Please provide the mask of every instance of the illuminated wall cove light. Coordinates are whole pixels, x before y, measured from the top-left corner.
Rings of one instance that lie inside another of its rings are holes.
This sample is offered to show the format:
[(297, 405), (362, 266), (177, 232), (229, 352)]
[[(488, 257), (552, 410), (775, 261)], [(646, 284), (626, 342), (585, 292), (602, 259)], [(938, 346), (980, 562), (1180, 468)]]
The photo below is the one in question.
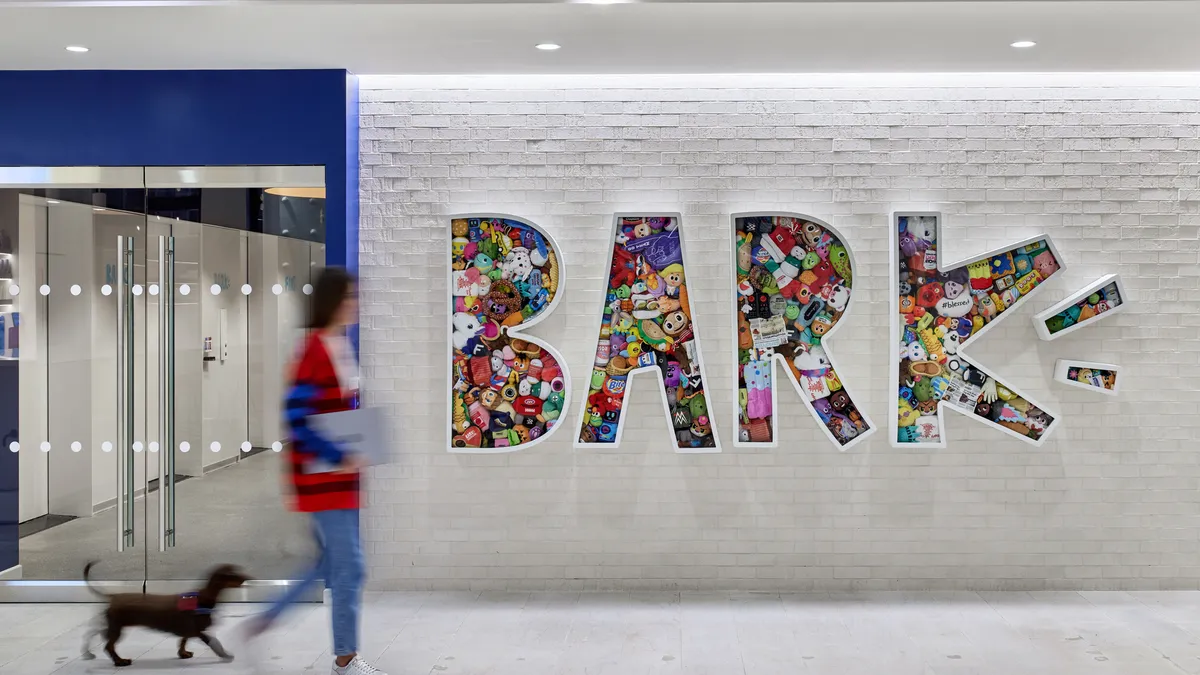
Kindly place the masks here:
[(1014, 48), (1021, 49), (1026, 49), (1034, 47), (1037, 43), (1033, 41), (1024, 40), (1012, 42), (1010, 46)]
[(68, 52), (77, 53), (86, 53), (91, 50), (87, 47), (79, 45), (72, 45), (65, 48)]
[(542, 43), (535, 45), (536, 49), (544, 51), (554, 51), (558, 50), (562, 47), (555, 43)]

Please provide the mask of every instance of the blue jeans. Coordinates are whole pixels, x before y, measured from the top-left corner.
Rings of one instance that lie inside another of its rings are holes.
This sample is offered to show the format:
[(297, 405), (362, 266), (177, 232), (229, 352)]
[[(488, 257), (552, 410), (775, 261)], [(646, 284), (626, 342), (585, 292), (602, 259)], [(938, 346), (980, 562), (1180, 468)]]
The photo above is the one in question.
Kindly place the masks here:
[(365, 575), (365, 566), (361, 543), (359, 513), (357, 509), (316, 512), (312, 513), (314, 528), (320, 550), (318, 559), (302, 578), (272, 605), (263, 616), (264, 624), (268, 626), (281, 615), (283, 611), (306, 593), (321, 579), (325, 579), (325, 587), (331, 589), (332, 605), (333, 650), (336, 657), (357, 653), (358, 629), (362, 588)]

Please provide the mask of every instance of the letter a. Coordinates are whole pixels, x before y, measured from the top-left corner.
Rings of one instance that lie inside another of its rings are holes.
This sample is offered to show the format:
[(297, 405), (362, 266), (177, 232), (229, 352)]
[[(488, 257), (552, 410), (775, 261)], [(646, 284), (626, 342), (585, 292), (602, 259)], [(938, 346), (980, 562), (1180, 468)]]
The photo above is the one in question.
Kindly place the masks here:
[(738, 393), (735, 404), (739, 425), (735, 446), (774, 446), (777, 442), (774, 363), (783, 363), (794, 385), (829, 441), (843, 450), (874, 433), (875, 427), (852, 399), (835, 370), (827, 339), (849, 308), (854, 273), (851, 252), (844, 239), (830, 226), (811, 217), (788, 214), (751, 215), (741, 214), (733, 216), (733, 247), (735, 262), (736, 355), (735, 365)]
[(619, 445), (627, 416), (623, 414), (624, 400), (634, 374), (647, 370), (657, 375), (663, 397), (663, 407), (677, 452), (720, 452), (719, 442), (705, 394), (705, 382), (697, 329), (688, 297), (688, 280), (678, 216), (616, 216), (608, 278), (597, 347), (588, 394), (584, 399), (576, 448), (596, 444)]
[(451, 220), (449, 337), (450, 341), (451, 380), (449, 430), (451, 452), (491, 453), (521, 450), (547, 439), (558, 427), (563, 409), (568, 402), (570, 378), (562, 357), (546, 343), (519, 334), (548, 316), (564, 293), (565, 277), (561, 254), (549, 235), (531, 223), (508, 216), (462, 216)]
[(1042, 287), (1043, 283), (1063, 267), (1063, 262), (1049, 237), (1040, 236), (960, 262), (942, 265), (940, 259), (940, 213), (906, 213), (893, 216), (891, 239), (893, 290), (891, 331), (892, 391), (898, 392), (896, 413), (891, 416), (892, 444), (900, 448), (910, 443), (945, 448), (945, 433), (942, 411), (947, 407), (1030, 443), (1040, 446), (1056, 423), (1056, 417), (973, 362), (963, 352), (964, 348)]

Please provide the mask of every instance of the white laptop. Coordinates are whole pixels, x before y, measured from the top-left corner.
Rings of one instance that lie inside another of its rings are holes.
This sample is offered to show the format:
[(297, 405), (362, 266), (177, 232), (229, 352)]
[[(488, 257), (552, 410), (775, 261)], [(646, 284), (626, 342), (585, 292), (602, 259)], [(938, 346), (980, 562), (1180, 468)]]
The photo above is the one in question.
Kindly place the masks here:
[[(345, 411), (310, 416), (307, 421), (314, 431), (335, 444), (344, 452), (360, 454), (367, 465), (377, 465), (389, 463), (391, 459), (391, 453), (384, 432), (384, 422), (382, 412), (379, 408), (368, 407)], [(312, 472), (333, 471), (336, 467), (314, 468)]]

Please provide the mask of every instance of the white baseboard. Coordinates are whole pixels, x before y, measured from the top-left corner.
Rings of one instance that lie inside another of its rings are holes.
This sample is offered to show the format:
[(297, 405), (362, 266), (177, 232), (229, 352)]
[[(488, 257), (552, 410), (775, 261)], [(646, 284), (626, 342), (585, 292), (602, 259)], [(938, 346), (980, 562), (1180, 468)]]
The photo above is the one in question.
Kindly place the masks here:
[(19, 580), (23, 578), (22, 565), (17, 565), (4, 570), (0, 570), (0, 580)]

